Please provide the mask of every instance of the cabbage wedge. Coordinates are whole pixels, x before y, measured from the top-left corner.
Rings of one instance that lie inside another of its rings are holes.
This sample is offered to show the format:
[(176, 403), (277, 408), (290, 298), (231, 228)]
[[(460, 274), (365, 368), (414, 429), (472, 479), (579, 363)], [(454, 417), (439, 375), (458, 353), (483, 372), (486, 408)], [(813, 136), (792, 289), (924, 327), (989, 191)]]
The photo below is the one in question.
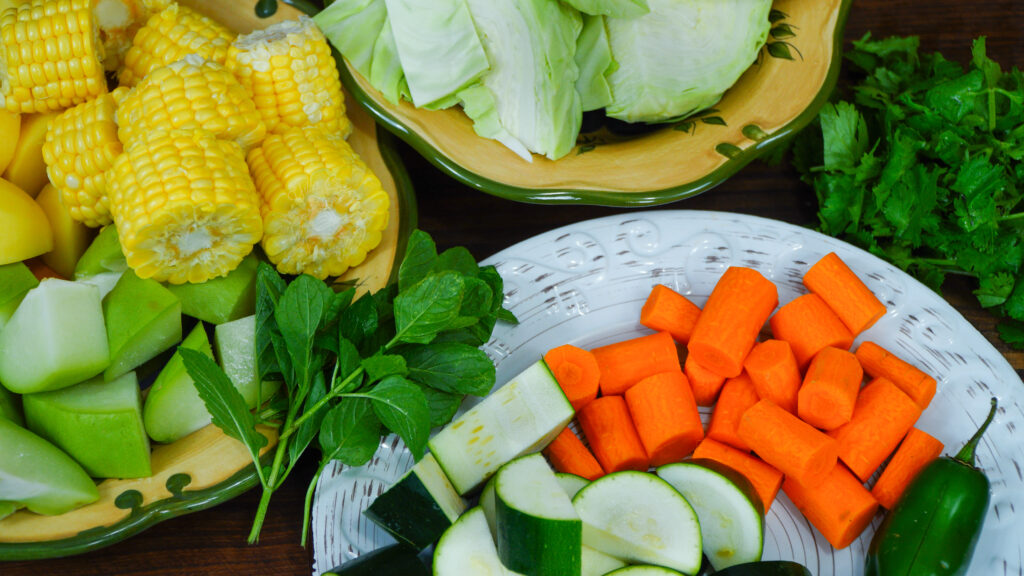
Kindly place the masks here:
[(616, 17), (627, 18), (640, 16), (650, 11), (647, 0), (561, 0), (585, 14), (596, 15), (607, 15)]

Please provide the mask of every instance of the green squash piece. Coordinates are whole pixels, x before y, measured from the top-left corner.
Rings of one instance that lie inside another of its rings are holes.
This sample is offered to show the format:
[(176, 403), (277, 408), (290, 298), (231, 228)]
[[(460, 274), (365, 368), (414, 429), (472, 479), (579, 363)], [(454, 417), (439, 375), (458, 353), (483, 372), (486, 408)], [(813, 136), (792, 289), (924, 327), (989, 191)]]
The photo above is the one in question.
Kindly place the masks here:
[(114, 288), (103, 301), (103, 310), (110, 350), (110, 364), (103, 375), (109, 381), (134, 369), (180, 341), (182, 337), (181, 305), (176, 296), (155, 280), (140, 278), (131, 270), (124, 272)]
[(108, 366), (110, 357), (99, 292), (96, 287), (57, 279), (46, 279), (28, 293), (0, 335), (0, 381), (10, 391), (23, 394), (55, 390), (81, 382), (101, 372)]
[(55, 446), (37, 435), (5, 419), (0, 418), (0, 444), (4, 449), (0, 451), (0, 494), (11, 501), (18, 502), (33, 512), (50, 515), (61, 514), (100, 499), (96, 486), (79, 464)]
[(135, 372), (131, 372), (111, 381), (105, 381), (100, 377), (57, 391), (25, 395), (23, 401), (25, 416), (29, 429), (63, 449), (83, 467), (91, 476), (101, 478), (143, 478), (151, 475), (149, 443), (143, 426), (141, 396)]
[(5, 418), (19, 425), (24, 426), (24, 421), (22, 413), (20, 396), (9, 391), (0, 384), (0, 418)]
[(247, 406), (251, 409), (269, 399), (278, 389), (281, 383), (277, 381), (259, 382), (255, 351), (255, 316), (247, 316), (236, 320), (216, 326), (214, 334), (216, 354), (222, 368), (246, 401)]
[(28, 291), (37, 286), (39, 282), (26, 265), (20, 262), (0, 266), (0, 330), (1, 332)]
[[(190, 377), (179, 353), (175, 353), (157, 377), (150, 389), (143, 408), (143, 419), (146, 431), (151, 439), (158, 442), (173, 442), (211, 423), (211, 418)], [(179, 346), (201, 352), (213, 359), (213, 352), (205, 328), (200, 321)]]
[(110, 292), (128, 266), (120, 245), (115, 225), (108, 225), (100, 231), (78, 261), (74, 271), (74, 280), (94, 284), (100, 289), (102, 299)]
[(249, 253), (235, 269), (225, 276), (211, 279), (201, 283), (167, 284), (167, 288), (181, 300), (183, 314), (214, 324), (222, 324), (254, 313), (256, 276), (259, 261), (255, 254)]

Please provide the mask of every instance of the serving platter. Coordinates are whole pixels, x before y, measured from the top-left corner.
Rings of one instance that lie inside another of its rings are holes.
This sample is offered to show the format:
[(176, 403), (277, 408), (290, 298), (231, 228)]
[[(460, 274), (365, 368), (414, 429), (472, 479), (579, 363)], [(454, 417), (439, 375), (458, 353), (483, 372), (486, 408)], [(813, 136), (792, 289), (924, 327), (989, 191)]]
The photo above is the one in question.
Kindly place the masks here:
[(709, 190), (810, 122), (829, 97), (838, 76), (842, 51), (842, 30), (852, 0), (824, 0), (813, 2), (774, 0), (771, 33), (759, 57), (713, 109), (642, 134), (622, 135), (604, 129), (581, 134), (573, 151), (555, 162), (535, 154), (529, 163), (495, 141), (476, 136), (470, 119), (457, 107), (439, 111), (417, 109), (407, 102), (392, 104), (348, 63), (342, 68), (342, 80), (349, 92), (384, 126), (404, 140), (439, 169), (470, 187), (504, 198), (533, 203), (581, 203), (614, 206), (639, 206), (669, 203)]
[[(174, 443), (152, 446), (152, 476), (134, 480), (106, 479), (99, 484), (100, 501), (59, 516), (45, 516), (22, 511), (0, 521), (0, 560), (31, 559), (72, 555), (113, 544), (164, 520), (213, 506), (232, 498), (257, 485), (258, 479), (248, 453), (242, 444), (210, 425)], [(349, 270), (339, 281), (354, 283), (361, 290), (377, 290), (387, 283), (407, 237), (416, 224), (416, 203), (410, 181), (396, 149), (398, 142), (391, 134), (379, 129), (372, 118), (346, 94), (347, 110), (354, 127), (348, 142), (380, 179), (390, 198), (391, 216), (380, 245), (370, 253), (362, 264)], [(290, 6), (282, 6), (272, 18), (257, 18), (251, 2), (178, 0), (180, 4), (187, 5), (227, 25), (238, 33), (245, 33), (281, 20), (296, 18), (302, 13)], [(277, 441), (274, 429), (265, 428), (261, 431), (271, 439), (264, 451), (269, 451)]]
[[(991, 344), (945, 300), (897, 268), (847, 243), (797, 226), (758, 217), (718, 212), (682, 211), (653, 211), (589, 220), (543, 233), (497, 253), (483, 263), (495, 265), (505, 281), (505, 305), (519, 318), (519, 325), (499, 324), (485, 348), (497, 367), (497, 381), (501, 384), (540, 358), (546, 350), (564, 343), (590, 348), (651, 332), (638, 324), (639, 311), (652, 286), (663, 283), (702, 305), (724, 270), (731, 265), (754, 267), (778, 286), (781, 305), (806, 292), (800, 280), (808, 267), (830, 251), (837, 252), (887, 306), (886, 316), (857, 339), (875, 341), (936, 377), (939, 391), (916, 425), (945, 443), (945, 454), (955, 454), (988, 413), (990, 396), (998, 397), (1000, 408), (977, 453), (978, 463), (991, 480), (992, 498), (970, 574), (1024, 575), (1024, 511), (1017, 510), (1024, 501), (1024, 438), (1017, 431), (1024, 425), (1024, 386), (1015, 371)], [(414, 464), (400, 440), (387, 437), (369, 465), (357, 469), (336, 464), (325, 470), (318, 483), (313, 511), (314, 576), (393, 540), (360, 514), (371, 501)], [(880, 513), (862, 536), (846, 549), (835, 551), (781, 492), (766, 516), (764, 558), (799, 561), (817, 576), (861, 576), (868, 543), (883, 518)], [(711, 409), (701, 408), (702, 421), (709, 423)]]

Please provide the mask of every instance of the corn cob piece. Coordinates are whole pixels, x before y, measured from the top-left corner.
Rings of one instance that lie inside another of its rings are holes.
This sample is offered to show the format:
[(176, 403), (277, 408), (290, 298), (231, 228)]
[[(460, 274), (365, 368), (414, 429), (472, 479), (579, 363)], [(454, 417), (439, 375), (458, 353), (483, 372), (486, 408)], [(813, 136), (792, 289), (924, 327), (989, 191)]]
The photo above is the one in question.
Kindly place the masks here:
[(239, 37), (230, 47), (226, 65), (252, 94), (269, 132), (281, 132), (291, 127), (317, 125), (330, 132), (336, 132), (347, 138), (353, 128), (345, 113), (345, 107), (336, 63), (325, 38), (310, 18), (302, 16), (297, 20), (287, 20)]
[(188, 282), (197, 283), (226, 274), (235, 268), (261, 238), (262, 230), (258, 197), (247, 172), (244, 155), (237, 144), (218, 139), (206, 131), (152, 131), (129, 143), (108, 174), (108, 188), (111, 210), (128, 265), (141, 277), (178, 284)]
[(81, 104), (62, 113), (50, 122), (42, 152), (49, 180), (59, 191), (62, 202), (74, 219), (92, 227), (100, 227), (110, 223), (111, 219), (106, 182), (106, 171), (112, 167), (114, 161), (124, 150), (117, 136), (115, 112), (128, 89), (119, 88), (111, 92)]
[(117, 111), (118, 135), (122, 142), (127, 143), (152, 130), (186, 130), (203, 129), (212, 133), (217, 137), (233, 141), (246, 150), (260, 143), (266, 134), (266, 128), (249, 93), (224, 66), (205, 60), (193, 53), (178, 61), (153, 70), (126, 96)]
[(125, 55), (123, 65), (117, 74), (121, 86), (134, 86), (155, 68), (169, 64), (193, 53), (207, 60), (224, 64), (228, 48), (236, 36), (224, 26), (183, 6), (172, 2), (168, 7), (151, 17), (135, 35), (131, 46)]
[(31, 0), (0, 13), (0, 105), (8, 111), (24, 113), (57, 111), (65, 109), (107, 92), (106, 80), (101, 62), (103, 54), (92, 9), (92, 0)]
[(122, 65), (126, 52), (131, 46), (134, 35), (152, 15), (170, 5), (171, 0), (95, 0), (93, 11), (98, 23), (99, 31), (105, 54), (103, 61), (105, 71), (114, 72)]
[(247, 158), (250, 170), (263, 202), (261, 208), (265, 233), (261, 244), (267, 256), (280, 272), (288, 274), (306, 273), (321, 279), (341, 274), (364, 260), (368, 252), (379, 244), (389, 216), (389, 198), (378, 179), (338, 133), (328, 133), (317, 127), (290, 128), (281, 134), (268, 135), (261, 146), (250, 151)]

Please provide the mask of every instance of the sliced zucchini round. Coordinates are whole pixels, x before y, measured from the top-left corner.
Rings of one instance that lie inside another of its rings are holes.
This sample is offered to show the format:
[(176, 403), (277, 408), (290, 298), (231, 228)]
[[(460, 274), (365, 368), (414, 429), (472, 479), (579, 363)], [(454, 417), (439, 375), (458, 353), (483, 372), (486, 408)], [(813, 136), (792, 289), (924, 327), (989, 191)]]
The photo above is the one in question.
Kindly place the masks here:
[(477, 576), (510, 576), (499, 558), (483, 510), (479, 507), (474, 507), (465, 513), (445, 531), (436, 545), (433, 558), (433, 576), (466, 576), (470, 574)]
[(590, 483), (575, 496), (573, 504), (583, 523), (583, 541), (585, 545), (628, 562), (658, 565), (693, 575), (700, 569), (702, 553), (701, 531), (697, 515), (683, 496), (665, 480), (646, 472), (624, 471), (607, 475)]
[(643, 565), (635, 565), (618, 569), (608, 573), (606, 576), (685, 576), (677, 571), (659, 566)]
[(669, 464), (658, 468), (655, 473), (670, 484), (684, 496), (696, 512), (700, 522), (704, 553), (716, 571), (733, 565), (759, 561), (762, 555), (764, 534), (764, 517), (761, 503), (753, 487), (746, 478), (729, 468), (708, 460), (692, 460), (686, 462)]
[(325, 573), (324, 576), (379, 576), (383, 574), (400, 574), (404, 576), (430, 576), (430, 569), (419, 559), (417, 551), (400, 544), (393, 544), (359, 556)]
[(618, 569), (627, 566), (625, 562), (584, 545), (581, 548), (582, 571), (580, 576), (602, 576)]
[(798, 563), (790, 561), (766, 561), (762, 562), (758, 562), (739, 564), (715, 573), (718, 576), (813, 576), (811, 572), (805, 567)]
[(556, 473), (555, 476), (561, 486), (569, 496), (570, 500), (584, 487), (591, 481), (577, 475), (569, 473)]

